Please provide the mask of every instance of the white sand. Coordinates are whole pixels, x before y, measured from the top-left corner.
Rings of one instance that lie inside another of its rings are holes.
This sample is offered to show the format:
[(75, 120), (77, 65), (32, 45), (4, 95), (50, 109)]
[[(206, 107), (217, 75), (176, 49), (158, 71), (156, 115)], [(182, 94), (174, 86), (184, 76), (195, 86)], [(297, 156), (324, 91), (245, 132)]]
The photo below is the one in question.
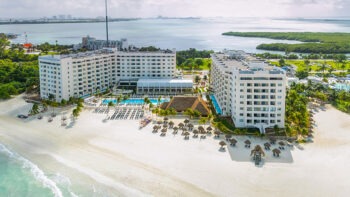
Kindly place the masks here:
[[(139, 131), (137, 121), (114, 120), (103, 122), (105, 115), (93, 113), (85, 110), (76, 122), (68, 128), (60, 127), (60, 116), (56, 117), (52, 123), (47, 123), (47, 116), (42, 120), (33, 119), (29, 120), (20, 120), (15, 116), (20, 113), (26, 113), (31, 105), (25, 103), (18, 97), (9, 101), (0, 103), (0, 143), (4, 144), (30, 160), (48, 173), (60, 173), (70, 178), (73, 183), (79, 186), (92, 186), (105, 189), (106, 194), (114, 196), (142, 196), (146, 195), (161, 196), (311, 196), (347, 196), (350, 192), (350, 172), (349, 168), (350, 158), (350, 116), (329, 107), (324, 111), (317, 113), (314, 118), (317, 122), (314, 143), (299, 146), (283, 151), (280, 159), (273, 158), (271, 152), (267, 152), (264, 164), (257, 167), (250, 159), (249, 150), (244, 148), (243, 141), (248, 138), (240, 137), (236, 148), (229, 147), (225, 152), (219, 151), (219, 140), (209, 136), (205, 139), (196, 139), (184, 140), (180, 134), (173, 136), (170, 131), (165, 138), (151, 132), (151, 125)], [(263, 144), (263, 140), (250, 138), (253, 144)]]

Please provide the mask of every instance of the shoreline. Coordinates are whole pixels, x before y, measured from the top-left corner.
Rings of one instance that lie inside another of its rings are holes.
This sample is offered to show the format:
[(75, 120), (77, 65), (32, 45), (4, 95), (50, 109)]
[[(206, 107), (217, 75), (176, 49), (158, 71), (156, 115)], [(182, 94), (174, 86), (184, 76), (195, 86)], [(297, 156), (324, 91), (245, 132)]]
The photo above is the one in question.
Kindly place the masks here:
[[(328, 106), (326, 111), (321, 111), (315, 114), (317, 125), (313, 143), (300, 145), (282, 152), (280, 159), (271, 159), (268, 151), (265, 164), (257, 167), (249, 158), (250, 150), (244, 148), (243, 141), (249, 137), (237, 137), (239, 142), (237, 147), (227, 147), (225, 152), (219, 151), (219, 139), (214, 139), (212, 135), (203, 140), (190, 137), (190, 140), (184, 140), (180, 134), (174, 135), (169, 131), (165, 137), (152, 133), (152, 123), (142, 130), (138, 130), (138, 121), (132, 120), (115, 120), (103, 122), (105, 115), (95, 114), (88, 110), (84, 110), (72, 128), (67, 129), (60, 126), (60, 116), (55, 117), (53, 123), (48, 123), (46, 116), (41, 120), (35, 119), (22, 121), (16, 118), (16, 114), (21, 113), (30, 108), (31, 104), (25, 103), (19, 96), (11, 100), (0, 102), (0, 142), (24, 157), (28, 158), (47, 174), (58, 173), (70, 178), (73, 192), (78, 195), (84, 192), (78, 189), (83, 186), (93, 192), (94, 188), (113, 196), (142, 196), (146, 195), (159, 196), (243, 196), (270, 196), (279, 191), (283, 196), (328, 195), (346, 196), (350, 190), (346, 185), (350, 185), (349, 172), (346, 165), (350, 160), (350, 154), (345, 151), (350, 145), (350, 126), (348, 115), (338, 111)], [(262, 140), (254, 138), (249, 138), (253, 144), (262, 144)], [(329, 184), (329, 180), (334, 180), (333, 185)]]

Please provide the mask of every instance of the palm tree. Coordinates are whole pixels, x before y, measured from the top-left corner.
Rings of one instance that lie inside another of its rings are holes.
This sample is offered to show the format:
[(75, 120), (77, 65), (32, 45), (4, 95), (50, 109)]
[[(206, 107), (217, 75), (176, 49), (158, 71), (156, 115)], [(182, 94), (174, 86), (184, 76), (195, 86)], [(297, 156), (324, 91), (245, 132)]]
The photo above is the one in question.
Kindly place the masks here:
[(72, 114), (75, 120), (79, 115), (79, 110), (78, 109), (74, 109), (72, 113)]
[(220, 141), (219, 144), (221, 147), (220, 149), (224, 150), (224, 146), (227, 144), (223, 141)]
[(256, 145), (252, 151), (251, 152), (251, 157), (253, 154), (254, 158), (256, 155), (260, 155), (265, 156), (265, 154), (263, 150), (260, 145)]
[(107, 112), (108, 110), (107, 115), (108, 117), (108, 113), (111, 107), (113, 107), (115, 105), (111, 100), (108, 104), (108, 109)]
[(208, 119), (203, 117), (199, 119), (198, 122), (200, 125), (205, 124), (206, 124), (207, 120)]
[(161, 102), (162, 97), (160, 95), (157, 100), (157, 105), (159, 106)]
[(55, 102), (51, 103), (51, 104), (53, 112), (52, 113), (52, 117), (55, 117), (56, 115), (54, 110), (56, 106), (57, 107), (58, 107), (58, 103), (56, 102)]
[(34, 115), (39, 113), (39, 107), (37, 103), (34, 103), (31, 110), (30, 111), (30, 115)]

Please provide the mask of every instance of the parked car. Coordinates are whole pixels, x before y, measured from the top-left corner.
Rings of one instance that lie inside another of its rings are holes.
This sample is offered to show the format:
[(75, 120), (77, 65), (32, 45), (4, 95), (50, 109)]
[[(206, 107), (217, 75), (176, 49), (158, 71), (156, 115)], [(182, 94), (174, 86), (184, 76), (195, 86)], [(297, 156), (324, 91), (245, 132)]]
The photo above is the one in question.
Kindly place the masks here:
[(21, 114), (17, 115), (18, 118), (23, 119), (27, 119), (28, 117), (28, 116)]

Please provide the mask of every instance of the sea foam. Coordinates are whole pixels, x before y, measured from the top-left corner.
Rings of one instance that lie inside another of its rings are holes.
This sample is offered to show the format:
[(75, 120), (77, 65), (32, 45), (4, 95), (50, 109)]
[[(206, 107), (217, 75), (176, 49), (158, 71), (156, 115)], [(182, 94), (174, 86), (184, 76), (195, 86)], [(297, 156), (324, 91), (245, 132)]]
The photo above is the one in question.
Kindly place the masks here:
[(0, 152), (4, 154), (9, 157), (9, 158), (19, 162), (22, 163), (23, 168), (29, 169), (36, 180), (42, 183), (44, 187), (48, 188), (51, 190), (55, 197), (63, 197), (62, 191), (59, 189), (55, 182), (48, 178), (44, 173), (38, 166), (31, 162), (27, 159), (12, 151), (11, 151), (6, 147), (2, 144), (0, 144)]

